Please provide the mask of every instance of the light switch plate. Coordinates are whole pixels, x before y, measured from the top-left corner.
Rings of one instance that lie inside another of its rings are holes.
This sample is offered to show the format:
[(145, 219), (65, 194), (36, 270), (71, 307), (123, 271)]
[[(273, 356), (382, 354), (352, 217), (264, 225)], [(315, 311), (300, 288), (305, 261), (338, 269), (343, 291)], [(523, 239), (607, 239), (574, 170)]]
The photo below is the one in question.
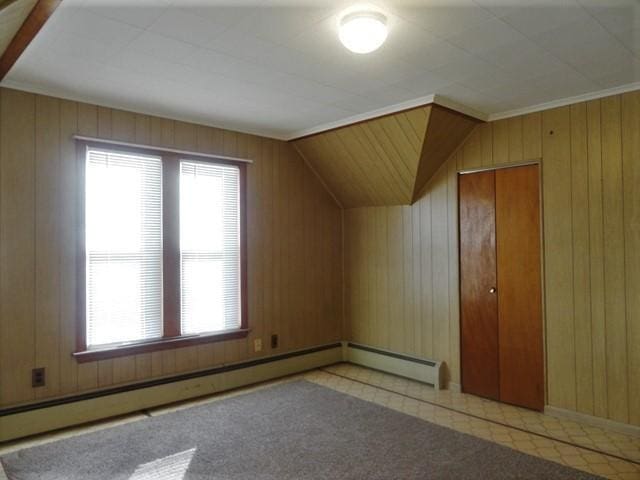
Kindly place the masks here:
[(254, 352), (258, 352), (262, 350), (262, 339), (254, 339)]

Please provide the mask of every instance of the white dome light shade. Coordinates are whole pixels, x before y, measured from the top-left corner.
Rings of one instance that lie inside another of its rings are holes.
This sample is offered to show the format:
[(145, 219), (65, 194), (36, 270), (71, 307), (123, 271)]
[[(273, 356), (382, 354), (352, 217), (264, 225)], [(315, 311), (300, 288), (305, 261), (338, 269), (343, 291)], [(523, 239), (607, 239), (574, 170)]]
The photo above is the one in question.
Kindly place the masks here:
[(383, 44), (387, 37), (388, 32), (386, 24), (386, 17), (380, 13), (372, 12), (355, 12), (345, 16), (340, 22), (339, 37), (344, 46), (351, 51), (355, 53), (362, 54), (373, 52)]

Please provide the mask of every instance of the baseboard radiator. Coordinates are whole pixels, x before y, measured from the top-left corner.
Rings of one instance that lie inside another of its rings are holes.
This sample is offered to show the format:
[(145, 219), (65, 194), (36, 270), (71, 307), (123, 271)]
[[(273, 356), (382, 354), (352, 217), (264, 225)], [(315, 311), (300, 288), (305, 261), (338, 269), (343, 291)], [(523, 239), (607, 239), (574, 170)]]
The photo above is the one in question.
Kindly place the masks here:
[(343, 345), (345, 350), (344, 357), (348, 362), (370, 368), (393, 374), (415, 380), (431, 385), (437, 390), (446, 388), (445, 373), (445, 364), (439, 361), (429, 360), (393, 352), (364, 345), (351, 342), (347, 342)]
[(48, 400), (36, 403), (0, 409), (0, 442), (125, 414), (233, 389), (341, 362), (343, 358), (343, 345), (340, 342), (283, 354), (219, 366), (209, 369), (125, 385), (103, 390), (89, 392), (70, 397)]

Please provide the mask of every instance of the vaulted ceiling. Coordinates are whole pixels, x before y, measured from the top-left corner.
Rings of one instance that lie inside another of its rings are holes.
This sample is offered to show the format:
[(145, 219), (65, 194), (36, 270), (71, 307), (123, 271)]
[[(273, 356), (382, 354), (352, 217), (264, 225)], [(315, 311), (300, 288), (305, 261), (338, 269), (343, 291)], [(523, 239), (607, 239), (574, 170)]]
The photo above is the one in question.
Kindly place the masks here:
[(293, 145), (325, 182), (328, 188), (344, 208), (367, 206), (396, 205), (408, 205), (416, 200), (422, 188), (474, 127), (480, 122), (476, 119), (435, 104), (432, 104), (334, 129), (292, 141)]

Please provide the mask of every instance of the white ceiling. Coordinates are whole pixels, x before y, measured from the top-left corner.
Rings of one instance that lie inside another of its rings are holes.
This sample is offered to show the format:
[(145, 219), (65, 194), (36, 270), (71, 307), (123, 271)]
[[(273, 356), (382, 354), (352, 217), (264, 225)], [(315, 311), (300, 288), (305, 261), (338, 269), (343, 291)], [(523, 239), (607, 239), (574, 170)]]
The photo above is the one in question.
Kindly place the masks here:
[(373, 1), (389, 18), (390, 33), (385, 45), (370, 55), (354, 55), (342, 47), (336, 35), (340, 15), (358, 0), (281, 1), (277, 0), (65, 0), (1, 84), (4, 85), (137, 111), (283, 138), (389, 106), (414, 102), (436, 93), (485, 114), (497, 114), (640, 81), (640, 0), (449, 0)]

